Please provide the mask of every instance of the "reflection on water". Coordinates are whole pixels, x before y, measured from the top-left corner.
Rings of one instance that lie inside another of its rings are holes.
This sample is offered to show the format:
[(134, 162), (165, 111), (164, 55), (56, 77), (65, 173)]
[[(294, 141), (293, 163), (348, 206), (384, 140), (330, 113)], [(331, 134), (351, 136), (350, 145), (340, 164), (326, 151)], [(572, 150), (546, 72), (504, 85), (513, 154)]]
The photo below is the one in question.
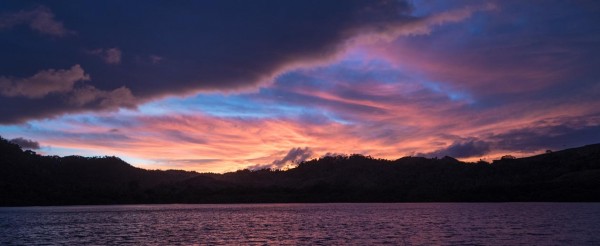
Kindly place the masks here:
[(0, 245), (41, 243), (74, 245), (87, 244), (209, 244), (354, 244), (366, 245), (387, 243), (415, 245), (454, 245), (458, 244), (491, 245), (600, 245), (600, 204), (525, 203), (477, 204), (446, 204), (440, 203), (422, 204), (413, 203), (409, 204), (268, 204), (246, 205), (152, 205), (0, 208)]

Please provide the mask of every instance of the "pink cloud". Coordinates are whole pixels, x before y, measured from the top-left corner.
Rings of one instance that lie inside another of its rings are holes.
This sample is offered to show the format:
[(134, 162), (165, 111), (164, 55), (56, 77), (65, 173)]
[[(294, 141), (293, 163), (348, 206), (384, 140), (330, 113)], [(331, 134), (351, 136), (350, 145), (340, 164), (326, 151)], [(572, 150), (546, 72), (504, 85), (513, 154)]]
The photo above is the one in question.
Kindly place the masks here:
[[(449, 109), (432, 112), (428, 109), (420, 114), (413, 114), (422, 107), (417, 103), (397, 108), (383, 102), (378, 102), (388, 108), (385, 114), (375, 118), (366, 113), (354, 116), (358, 118), (363, 117), (363, 121), (347, 123), (328, 121), (314, 123), (297, 118), (253, 118), (219, 117), (196, 113), (148, 116), (140, 113), (107, 113), (94, 120), (101, 123), (90, 124), (87, 120), (62, 120), (54, 124), (43, 124), (44, 133), (28, 136), (51, 146), (72, 149), (78, 149), (132, 158), (134, 165), (152, 169), (157, 168), (165, 169), (174, 168), (207, 172), (233, 171), (244, 168), (280, 166), (293, 149), (309, 147), (306, 158), (318, 157), (331, 153), (357, 153), (391, 159), (420, 153), (459, 154), (466, 160), (475, 161), (481, 158), (490, 160), (506, 154), (521, 156), (537, 153), (546, 149), (543, 143), (532, 144), (535, 139), (526, 139), (533, 134), (537, 137), (548, 136), (557, 141), (573, 132), (584, 132), (599, 126), (600, 121), (591, 117), (580, 118), (581, 112), (571, 107), (566, 107), (558, 111), (549, 110), (538, 114), (509, 117), (500, 116), (501, 120), (484, 123), (480, 122), (511, 108), (499, 109), (489, 112), (475, 112), (462, 109)], [(567, 125), (569, 130), (565, 133), (561, 127)], [(472, 145), (480, 150), (468, 149)], [(525, 145), (532, 148), (523, 149)]]
[[(150, 168), (169, 168), (170, 160), (188, 160), (180, 163), (178, 167), (189, 170), (221, 172), (227, 170), (235, 170), (259, 164), (268, 164), (283, 158), (289, 150), (302, 146), (310, 146), (316, 158), (329, 152), (344, 153), (358, 152), (372, 154), (383, 157), (394, 158), (398, 157), (398, 145), (402, 144), (406, 147), (412, 147), (405, 141), (399, 141), (397, 145), (386, 145), (381, 139), (362, 136), (361, 132), (367, 130), (358, 126), (350, 126), (332, 122), (325, 125), (317, 124), (308, 124), (290, 119), (246, 119), (224, 118), (202, 115), (173, 115), (169, 116), (138, 116), (126, 120), (136, 122), (130, 126), (122, 127), (116, 132), (109, 127), (92, 126), (78, 122), (64, 123), (56, 129), (57, 135), (44, 138), (44, 142), (56, 147), (84, 149), (147, 160), (147, 162), (134, 164)], [(84, 141), (75, 136), (86, 137)], [(64, 129), (68, 129), (68, 134), (64, 133)], [(210, 161), (192, 161), (201, 159)]]

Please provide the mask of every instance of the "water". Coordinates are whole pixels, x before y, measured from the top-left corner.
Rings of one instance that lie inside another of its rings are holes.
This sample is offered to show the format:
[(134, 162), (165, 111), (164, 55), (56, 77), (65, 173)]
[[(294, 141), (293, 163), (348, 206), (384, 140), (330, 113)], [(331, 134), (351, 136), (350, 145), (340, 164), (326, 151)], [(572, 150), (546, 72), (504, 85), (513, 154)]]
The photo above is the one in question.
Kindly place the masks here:
[(64, 244), (69, 245), (84, 245), (141, 244), (145, 245), (202, 244), (250, 244), (337, 245), (341, 244), (362, 245), (385, 244), (410, 245), (600, 245), (600, 204), (531, 203), (455, 204), (432, 203), (426, 204), (413, 203), (409, 204), (266, 204), (244, 205), (148, 205), (0, 208), (0, 245)]

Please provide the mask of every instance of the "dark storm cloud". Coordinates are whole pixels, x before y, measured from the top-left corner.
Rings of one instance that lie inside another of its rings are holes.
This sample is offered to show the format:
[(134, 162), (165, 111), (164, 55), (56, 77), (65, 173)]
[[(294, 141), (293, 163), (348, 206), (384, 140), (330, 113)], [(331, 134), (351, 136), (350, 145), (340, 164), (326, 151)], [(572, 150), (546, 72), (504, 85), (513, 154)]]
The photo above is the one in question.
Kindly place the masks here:
[(92, 109), (99, 110), (108, 110), (120, 108), (133, 108), (138, 101), (127, 87), (121, 87), (111, 90), (105, 91), (84, 83), (90, 80), (90, 76), (77, 64), (68, 69), (51, 69), (39, 71), (31, 76), (23, 78), (8, 77), (0, 76), (0, 102), (4, 105), (1, 109), (0, 123), (12, 123), (24, 121), (30, 118), (45, 118), (59, 115), (65, 111), (74, 112)]
[(495, 151), (532, 152), (547, 150), (559, 150), (582, 146), (587, 144), (600, 143), (600, 116), (596, 115), (589, 115), (585, 117), (564, 117), (550, 118), (533, 123), (526, 127), (518, 128), (497, 134), (490, 134), (481, 138), (483, 139), (473, 138), (465, 139), (454, 141), (451, 145), (433, 152), (418, 155), (433, 157), (449, 156), (459, 158), (479, 157)]
[[(416, 20), (408, 15), (410, 7), (405, 1), (330, 1), (326, 0), (294, 1), (146, 1), (142, 4), (124, 1), (63, 1), (49, 2), (44, 6), (26, 1), (1, 2), (0, 9), (5, 10), (0, 21), (0, 31), (4, 35), (0, 39), (0, 75), (9, 86), (27, 87), (25, 81), (44, 71), (68, 70), (74, 66), (90, 76), (90, 80), (66, 81), (60, 91), (34, 94), (24, 89), (1, 88), (4, 92), (0, 98), (0, 103), (7, 106), (0, 109), (0, 123), (15, 123), (37, 118), (45, 118), (67, 113), (89, 110), (111, 110), (122, 107), (133, 107), (138, 104), (163, 95), (190, 94), (203, 90), (237, 90), (253, 87), (268, 80), (286, 66), (327, 59), (344, 47), (344, 41), (360, 33), (382, 32)], [(58, 39), (41, 36), (29, 29), (63, 38)]]
[(494, 135), (488, 138), (491, 141), (495, 142), (496, 148), (505, 150), (524, 151), (535, 151), (547, 149), (554, 150), (576, 147), (588, 144), (596, 143), (600, 143), (600, 116), (588, 116), (586, 117), (561, 119), (563, 118), (553, 119), (554, 122), (540, 121), (530, 127), (512, 130), (505, 133)]
[(490, 152), (491, 148), (490, 143), (481, 140), (473, 139), (469, 139), (463, 140), (456, 141), (449, 146), (445, 148), (429, 153), (421, 154), (429, 157), (439, 157), (448, 156), (456, 158), (464, 158), (482, 156)]
[(9, 140), (12, 143), (19, 145), (21, 148), (26, 149), (39, 149), (40, 147), (39, 143), (36, 141), (31, 140), (19, 137), (20, 138), (16, 138)]

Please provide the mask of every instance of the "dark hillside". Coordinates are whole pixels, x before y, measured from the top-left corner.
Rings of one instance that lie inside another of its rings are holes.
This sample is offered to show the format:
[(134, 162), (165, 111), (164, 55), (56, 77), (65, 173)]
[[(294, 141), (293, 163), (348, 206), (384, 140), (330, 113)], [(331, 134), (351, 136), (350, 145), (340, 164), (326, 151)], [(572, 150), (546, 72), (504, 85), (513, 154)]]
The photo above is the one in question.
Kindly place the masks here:
[(7, 206), (36, 205), (99, 204), (147, 203), (227, 203), (266, 202), (452, 202), (547, 201), (600, 201), (600, 144), (591, 145), (524, 158), (507, 158), (489, 163), (465, 163), (450, 157), (430, 159), (419, 157), (406, 157), (395, 160), (376, 159), (360, 155), (342, 156), (329, 156), (300, 163), (297, 167), (286, 171), (272, 170), (243, 170), (222, 174), (199, 173), (173, 170), (163, 171), (136, 168), (116, 157), (41, 156), (31, 151), (23, 151), (20, 147), (0, 138), (0, 205)]

